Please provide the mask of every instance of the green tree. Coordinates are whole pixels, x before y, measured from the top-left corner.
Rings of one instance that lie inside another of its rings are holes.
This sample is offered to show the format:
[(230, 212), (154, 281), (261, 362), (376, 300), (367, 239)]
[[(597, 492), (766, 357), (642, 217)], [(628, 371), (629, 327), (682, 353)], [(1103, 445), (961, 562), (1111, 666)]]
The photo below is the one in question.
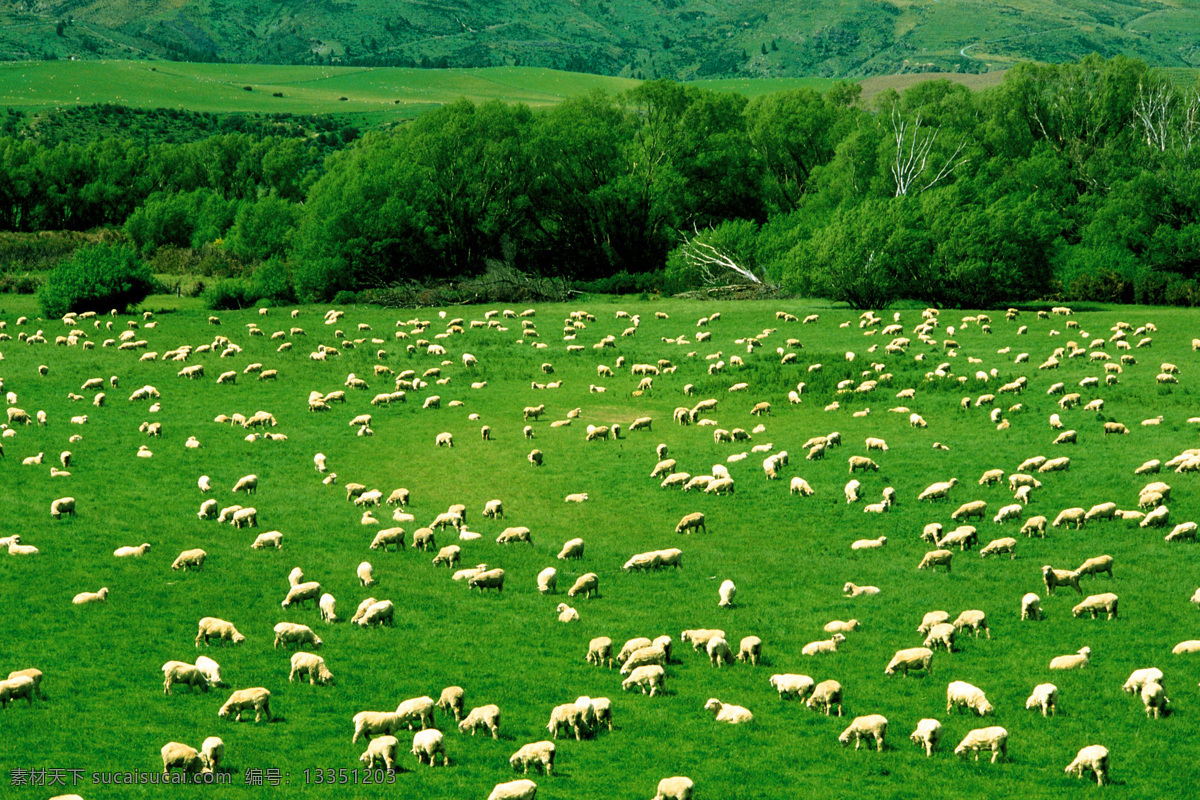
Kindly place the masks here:
[(49, 273), (39, 293), (39, 299), (46, 318), (58, 318), (69, 312), (94, 311), (98, 313), (106, 313), (113, 308), (123, 312), (144, 300), (152, 290), (155, 283), (148, 266), (140, 261), (134, 249), (120, 245), (100, 244), (82, 248)]

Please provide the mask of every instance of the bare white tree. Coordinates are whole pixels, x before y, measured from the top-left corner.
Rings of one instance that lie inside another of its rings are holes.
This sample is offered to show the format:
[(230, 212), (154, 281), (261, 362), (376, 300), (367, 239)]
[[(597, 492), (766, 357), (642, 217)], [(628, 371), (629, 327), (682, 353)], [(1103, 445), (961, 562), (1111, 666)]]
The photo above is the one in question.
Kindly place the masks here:
[(896, 146), (896, 153), (891, 169), (896, 185), (895, 196), (905, 196), (911, 193), (916, 194), (932, 187), (944, 180), (968, 159), (958, 159), (966, 145), (965, 137), (926, 182), (922, 183), (931, 171), (929, 161), (932, 149), (940, 133), (941, 128), (922, 128), (922, 118), (919, 112), (911, 123), (902, 116), (895, 103), (891, 110), (891, 119)]
[(1185, 149), (1190, 150), (1195, 142), (1200, 136), (1200, 92), (1193, 89), (1185, 93), (1183, 98), (1182, 121), (1182, 143)]
[(692, 236), (685, 241), (681, 249), (687, 263), (698, 271), (707, 285), (719, 285), (727, 283), (732, 279), (744, 281), (756, 286), (765, 287), (763, 280), (749, 269), (738, 263), (729, 253), (710, 244), (699, 240), (698, 236)]
[(1170, 142), (1172, 108), (1175, 102), (1175, 94), (1169, 85), (1164, 82), (1153, 88), (1147, 88), (1144, 83), (1139, 83), (1138, 94), (1133, 110), (1140, 122), (1148, 145), (1161, 152), (1166, 152)]

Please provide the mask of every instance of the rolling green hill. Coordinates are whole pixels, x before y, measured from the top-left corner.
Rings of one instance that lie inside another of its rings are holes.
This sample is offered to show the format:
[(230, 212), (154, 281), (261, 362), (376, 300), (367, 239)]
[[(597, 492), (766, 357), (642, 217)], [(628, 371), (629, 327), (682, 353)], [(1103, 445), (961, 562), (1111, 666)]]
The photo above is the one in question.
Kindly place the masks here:
[(0, 58), (11, 60), (82, 58), (140, 58), (249, 63), (432, 67), (535, 66), (624, 77), (676, 79), (797, 76), (858, 77), (906, 72), (987, 72), (1025, 60), (1064, 61), (1090, 53), (1131, 55), (1162, 67), (1200, 66), (1200, 2), (1196, 0), (1086, 0), (1054, 4), (1033, 0), (996, 3), (983, 0), (831, 0), (800, 4), (742, 0), (718, 4), (699, 0), (584, 0), (550, 5), (529, 0), (443, 0), (433, 3), (410, 0), (313, 0), (289, 3), (252, 0), (0, 0)]

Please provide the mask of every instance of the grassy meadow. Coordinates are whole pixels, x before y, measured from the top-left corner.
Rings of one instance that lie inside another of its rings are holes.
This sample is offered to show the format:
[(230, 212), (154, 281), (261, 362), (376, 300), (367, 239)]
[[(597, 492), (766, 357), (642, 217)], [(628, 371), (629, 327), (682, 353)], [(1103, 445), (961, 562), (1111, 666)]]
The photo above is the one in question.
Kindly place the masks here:
[[(990, 516), (1012, 500), (1006, 485), (977, 486), (987, 468), (1012, 472), (1026, 457), (1070, 455), (1071, 470), (1045, 476), (1024, 516), (1105, 502), (1135, 509), (1139, 487), (1159, 476), (1172, 484), (1171, 524), (1197, 516), (1194, 475), (1134, 476), (1143, 460), (1170, 458), (1196, 442), (1192, 311), (1131, 306), (1078, 310), (1079, 331), (1026, 310), (1015, 323), (992, 310), (992, 333), (942, 312), (961, 347), (953, 356), (916, 341), (917, 307), (899, 313), (914, 343), (903, 356), (883, 355), (888, 338), (858, 327), (856, 313), (797, 300), (727, 304), (587, 298), (571, 305), (534, 305), (538, 340), (521, 339), (519, 318), (434, 340), (451, 319), (483, 320), (487, 307), (407, 310), (349, 307), (337, 325), (323, 325), (324, 306), (221, 313), (218, 327), (198, 308), (151, 299), (153, 329), (139, 316), (80, 321), (95, 349), (54, 345), (63, 322), (38, 319), (28, 297), (0, 297), (2, 385), (30, 415), (45, 409), (48, 425), (21, 426), (2, 440), (0, 536), (18, 533), (39, 555), (0, 558), (0, 673), (37, 666), (49, 699), (0, 711), (0, 766), (84, 769), (86, 781), (72, 788), (7, 788), (5, 797), (36, 798), (73, 791), (89, 800), (174, 797), (172, 787), (90, 785), (91, 772), (161, 769), (160, 746), (222, 736), (232, 785), (204, 789), (213, 798), (261, 797), (265, 789), (244, 783), (246, 769), (280, 769), (286, 782), (270, 796), (485, 798), (494, 784), (515, 778), (506, 759), (523, 744), (544, 739), (550, 710), (581, 695), (611, 697), (616, 727), (581, 742), (559, 739), (556, 774), (536, 779), (541, 799), (650, 798), (662, 776), (690, 775), (700, 798), (887, 797), (1091, 797), (1097, 786), (1062, 774), (1079, 747), (1100, 742), (1112, 752), (1112, 798), (1188, 797), (1200, 755), (1197, 657), (1171, 655), (1175, 643), (1197, 637), (1197, 545), (1163, 543), (1163, 533), (1116, 520), (1018, 541), (1015, 559), (955, 551), (953, 573), (919, 571), (922, 529), (973, 498), (988, 501), (979, 541), (1017, 534), (1020, 522), (995, 525)], [(401, 732), (402, 769), (393, 786), (318, 786), (306, 770), (360, 767), (350, 718), (457, 684), (465, 688), (467, 708), (495, 702), (502, 710), (501, 738), (462, 736), (440, 712), (451, 767), (418, 767)], [(394, 525), (385, 505), (367, 526), (341, 486), (354, 481), (382, 491), (411, 490), (409, 534), (456, 502), (468, 507), (467, 527), (483, 537), (461, 543), (464, 567), (483, 562), (507, 571), (504, 593), (471, 593), (421, 551), (369, 551), (376, 530)], [(663, 696), (622, 693), (618, 673), (584, 663), (589, 639), (664, 635), (676, 639)], [(1084, 578), (1085, 594), (1114, 590), (1120, 597), (1120, 619), (1072, 619), (1073, 590), (1043, 599), (1044, 622), (1019, 621), (1021, 596), (1042, 591), (1041, 565), (1070, 569), (1102, 552), (1115, 557), (1114, 577)], [(960, 637), (956, 653), (936, 652), (932, 676), (884, 677), (894, 651), (922, 644), (916, 628), (927, 610), (985, 610), (993, 638)], [(650, 476), (661, 441), (682, 470), (697, 475), (758, 443), (792, 454), (778, 481), (765, 479), (760, 452), (728, 465), (737, 493), (721, 497), (664, 489)], [(1050, 372), (1035, 368), (1057, 347), (1110, 335), (1117, 321), (1158, 327), (1115, 386), (1103, 386), (1103, 366), (1081, 356)], [(368, 594), (397, 605), (393, 629), (323, 624), (315, 608), (279, 608), (295, 566), (336, 597), (344, 620)], [(289, 653), (271, 648), (274, 624), (286, 620), (311, 625), (337, 685), (288, 684)], [(764, 663), (717, 668), (677, 640), (681, 629), (723, 628), (732, 646), (751, 633), (764, 640)], [(845, 718), (825, 717), (776, 695), (767, 678), (787, 671), (843, 683)], [(169, 660), (193, 661), (202, 652), (218, 660), (229, 688), (163, 695), (161, 665)], [(211, 343), (219, 334), (244, 349), (227, 359), (209, 351), (177, 364), (101, 345), (136, 322), (150, 352)], [(1174, 713), (1154, 721), (1120, 687), (1132, 669), (1161, 667)], [(718, 398), (712, 417), (724, 428), (766, 426), (750, 443), (715, 444), (710, 426), (674, 426), (673, 408)], [(260, 527), (249, 531), (198, 519), (200, 475), (209, 475), (218, 504), (254, 505)], [(961, 762), (951, 752), (970, 728), (1008, 728), (1010, 760)], [(232, 688), (268, 687), (275, 721), (233, 723), (216, 715)], [(836, 738), (853, 717), (873, 712), (891, 720), (885, 752), (843, 749)], [(388, 407), (371, 407), (371, 397), (394, 386), (375, 364), (400, 372), (441, 367), (442, 379)], [(945, 688), (954, 679), (983, 688), (997, 710), (991, 719), (945, 714)], [(1048, 386), (1098, 375), (1103, 412), (1061, 411)], [(863, 502), (846, 504), (847, 456), (864, 454), (868, 435), (888, 441), (877, 472), (861, 473)], [(998, 395), (1010, 427), (998, 431), (987, 406), (961, 410), (960, 399), (989, 392), (1021, 375), (1030, 381), (1023, 396)], [(800, 650), (832, 619), (862, 621), (836, 654), (808, 658)], [(197, 619), (230, 619), (247, 638), (241, 647), (193, 647)], [(273, 412), (287, 441), (254, 440), (214, 416)], [(681, 547), (683, 569), (626, 575), (620, 567), (634, 552)], [(371, 385), (323, 414), (307, 411), (308, 392), (341, 390), (349, 372)], [(928, 760), (906, 737), (923, 716), (944, 721), (942, 748)], [(718, 725), (702, 707), (710, 696), (750, 708), (756, 719), (747, 726)], [(628, 366), (666, 358), (679, 368), (639, 397)], [(1035, 683), (1057, 684), (1061, 713), (1047, 720), (1023, 706)], [(646, 415), (654, 429), (585, 443), (586, 425), (627, 424)], [(821, 461), (805, 461), (802, 442), (838, 430), (844, 443)], [(584, 571), (600, 574), (600, 597), (568, 600), (564, 590)], [(197, 546), (209, 553), (203, 571), (180, 573), (169, 568), (179, 551)], [(1050, 673), (1049, 660), (1091, 646), (1088, 670)], [(837, 393), (837, 383), (877, 372), (890, 373), (874, 393)], [(500, 529), (520, 524), (532, 529), (533, 546), (495, 544)], [(549, 564), (559, 568), (559, 595), (539, 596), (534, 576)], [(928, 483), (959, 478), (947, 502), (917, 502)], [(677, 535), (675, 522), (694, 510), (706, 513), (708, 532)], [(1048, 416), (1057, 411), (1079, 444), (1054, 446)], [(77, 498), (77, 516), (53, 521), (49, 503), (62, 495)], [(739, 587), (734, 609), (717, 608), (717, 586), (728, 577)], [(257, 532), (282, 531), (283, 550), (250, 550)], [(564, 342), (564, 318), (577, 308), (596, 316)], [(862, 512), (891, 485), (899, 504), (885, 515)], [(161, 391), (161, 411), (127, 397), (145, 383)], [(229, 489), (248, 472), (260, 476), (257, 497), (234, 496)], [(543, 403), (548, 411), (525, 440), (521, 409)], [(585, 539), (583, 560), (555, 561), (563, 541)], [(108, 586), (107, 604), (75, 607), (72, 596)], [(363, 559), (374, 565), (378, 586), (360, 588), (354, 570)], [(108, 401), (100, 408), (80, 386), (102, 376)], [(1178, 386), (1156, 384), (1161, 361), (1180, 365)], [(846, 581), (880, 587), (879, 596), (843, 597)], [(279, 372), (275, 383), (240, 374), (251, 362)], [(635, 337), (623, 337), (619, 309), (642, 318)], [(324, 485), (312, 463), (323, 452), (338, 485)], [(116, 546), (152, 544), (143, 558), (114, 558)], [(445, 357), (407, 348), (422, 337), (445, 345)], [(505, 520), (482, 519), (484, 502), (503, 499)], [(70, 477), (49, 475), (62, 450), (71, 450)], [(778, 320), (776, 310), (821, 317), (811, 326)], [(882, 535), (886, 548), (852, 552), (852, 541)], [(199, 362), (207, 375), (197, 382), (175, 376), (178, 369)], [(582, 620), (561, 625), (554, 608), (566, 600)], [(709, 376), (714, 353), (745, 360)], [(815, 487), (812, 498), (788, 494), (794, 475)], [(796, 363), (779, 363), (788, 338), (801, 340)], [(370, 438), (347, 423), (360, 413), (372, 413)], [(271, 333), (303, 327), (284, 353)], [(911, 429), (901, 402), (928, 420), (928, 429)], [(1129, 436), (1102, 436), (1108, 419), (1129, 425)], [(49, 344), (26, 345), (16, 337), (42, 329)], [(321, 343), (341, 351), (323, 362), (308, 357)], [(162, 422), (161, 439), (138, 432), (150, 419)], [(546, 454), (541, 469), (525, 461), (533, 446)], [(582, 411), (569, 427), (550, 428), (575, 407)], [(215, 384), (225, 369), (240, 372), (236, 385)], [(771, 417), (748, 414), (760, 400), (772, 403)], [(799, 406), (786, 399), (801, 380), (807, 385)], [(454, 434), (454, 448), (434, 447), (442, 431)], [(701, 329), (696, 320), (719, 310), (722, 318)], [(442, 397), (441, 409), (421, 410), (432, 393)], [(952, 377), (925, 379), (943, 361)], [(748, 354), (745, 340), (762, 334), (762, 347)], [(563, 503), (575, 491), (590, 495), (584, 504)], [(591, 347), (611, 333), (616, 349)], [(42, 451), (42, 466), (21, 465)]]

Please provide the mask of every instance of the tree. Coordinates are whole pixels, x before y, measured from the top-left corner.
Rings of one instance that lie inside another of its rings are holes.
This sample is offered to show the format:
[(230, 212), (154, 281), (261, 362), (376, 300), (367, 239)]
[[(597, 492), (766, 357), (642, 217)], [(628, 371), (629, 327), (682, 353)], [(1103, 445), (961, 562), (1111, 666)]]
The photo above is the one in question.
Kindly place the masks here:
[(101, 244), (82, 248), (49, 273), (39, 293), (39, 299), (46, 318), (58, 318), (70, 312), (94, 311), (102, 314), (115, 309), (123, 312), (145, 299), (151, 292), (155, 284), (148, 265), (140, 261), (134, 249), (121, 245)]

